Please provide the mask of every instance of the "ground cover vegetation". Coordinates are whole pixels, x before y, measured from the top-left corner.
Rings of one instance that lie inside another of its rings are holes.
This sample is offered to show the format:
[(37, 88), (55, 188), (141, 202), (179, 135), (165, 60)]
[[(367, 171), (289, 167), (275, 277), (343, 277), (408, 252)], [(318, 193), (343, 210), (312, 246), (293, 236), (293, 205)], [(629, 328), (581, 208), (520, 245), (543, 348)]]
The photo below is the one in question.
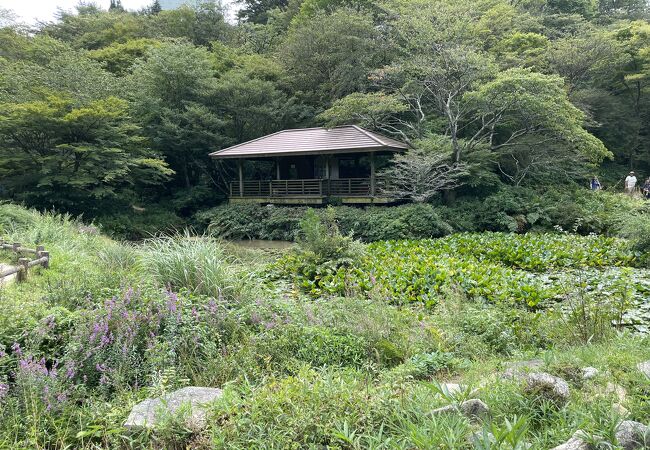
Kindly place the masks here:
[[(164, 11), (155, 5), (133, 12), (117, 6), (106, 11), (89, 3), (59, 14), (56, 20), (29, 27), (16, 22), (7, 9), (0, 13), (0, 197), (41, 209), (52, 208), (94, 220), (116, 236), (139, 240), (157, 231), (201, 223), (193, 217), (223, 202), (235, 170), (231, 163), (215, 164), (207, 156), (211, 151), (290, 127), (355, 123), (409, 142), (414, 150), (397, 163), (393, 181), (415, 179), (408, 174), (436, 161), (435, 180), (448, 179), (449, 183), (417, 185), (390, 184), (405, 198), (447, 209), (467, 220), (452, 227), (496, 230), (559, 223), (538, 218), (538, 205), (552, 205), (548, 195), (567, 208), (574, 198), (585, 207), (596, 206), (579, 192), (596, 173), (608, 191), (621, 190), (621, 177), (632, 168), (644, 178), (650, 170), (648, 77), (649, 73), (648, 8), (645, 0), (605, 1), (522, 1), (490, 0), (436, 1), (242, 0), (238, 23), (227, 22), (219, 2), (198, 2), (193, 6)], [(507, 201), (517, 212), (500, 211), (501, 217), (471, 217), (478, 203)], [(252, 162), (244, 167), (248, 178), (264, 177), (269, 167)], [(391, 239), (401, 233), (395, 232), (365, 239)], [(420, 237), (445, 233), (446, 227), (438, 227)]]
[[(625, 418), (648, 423), (648, 380), (637, 368), (638, 363), (649, 359), (647, 302), (650, 280), (633, 245), (625, 239), (561, 232), (541, 234), (465, 233), (434, 240), (380, 241), (366, 245), (339, 231), (334, 210), (307, 211), (301, 222), (296, 246), (278, 253), (241, 248), (211, 237), (182, 234), (151, 238), (137, 244), (116, 242), (69, 216), (1, 204), (0, 227), (4, 239), (46, 245), (52, 256), (50, 269), (34, 269), (26, 281), (0, 288), (0, 448), (323, 448), (549, 448), (567, 440), (578, 428), (593, 442), (616, 447), (615, 428)], [(180, 416), (168, 416), (155, 430), (126, 429), (122, 426), (135, 402), (189, 385), (222, 387), (225, 393), (208, 409), (206, 427), (196, 430)], [(499, 376), (510, 362), (535, 358), (542, 370), (567, 379), (572, 393), (566, 403), (529, 390), (518, 379)], [(433, 409), (460, 403), (476, 395), (490, 407), (490, 415), (480, 422), (460, 415), (434, 415)], [(590, 365), (600, 370), (595, 378), (583, 379), (581, 369)], [(444, 383), (460, 383), (467, 387), (451, 393)]]

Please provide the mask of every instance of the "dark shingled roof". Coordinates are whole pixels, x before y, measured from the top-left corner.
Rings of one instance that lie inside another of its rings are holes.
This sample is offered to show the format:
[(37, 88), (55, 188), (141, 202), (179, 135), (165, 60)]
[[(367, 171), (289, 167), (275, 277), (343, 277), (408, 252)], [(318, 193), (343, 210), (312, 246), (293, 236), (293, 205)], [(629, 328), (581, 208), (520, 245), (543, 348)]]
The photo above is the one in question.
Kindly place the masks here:
[(224, 149), (209, 154), (215, 158), (227, 158), (266, 157), (298, 155), (348, 153), (357, 152), (382, 151), (402, 151), (408, 148), (408, 145), (402, 142), (362, 128), (355, 125), (347, 125), (329, 129), (323, 128), (290, 129), (281, 131)]

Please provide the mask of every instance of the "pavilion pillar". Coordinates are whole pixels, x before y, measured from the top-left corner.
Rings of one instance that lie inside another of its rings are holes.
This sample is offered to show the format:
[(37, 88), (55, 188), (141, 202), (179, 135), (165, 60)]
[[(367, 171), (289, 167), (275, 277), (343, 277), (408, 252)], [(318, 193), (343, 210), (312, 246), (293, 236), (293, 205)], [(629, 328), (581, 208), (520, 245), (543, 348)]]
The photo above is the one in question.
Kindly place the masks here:
[(243, 175), (243, 161), (240, 159), (237, 160), (238, 165), (239, 185), (239, 192), (240, 198), (244, 196)]
[(376, 192), (376, 185), (375, 156), (375, 152), (370, 152), (370, 193), (372, 197), (374, 197)]
[(279, 158), (275, 158), (276, 174), (276, 179), (279, 180), (281, 179), (280, 160)]

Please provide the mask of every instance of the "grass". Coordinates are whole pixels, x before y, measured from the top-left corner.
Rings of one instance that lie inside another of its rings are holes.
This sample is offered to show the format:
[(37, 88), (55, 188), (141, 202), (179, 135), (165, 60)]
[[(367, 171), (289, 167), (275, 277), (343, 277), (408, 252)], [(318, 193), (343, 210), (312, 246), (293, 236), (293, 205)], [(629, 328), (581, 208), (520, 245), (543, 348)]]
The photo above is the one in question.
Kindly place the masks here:
[[(383, 289), (351, 290), (313, 297), (291, 276), (279, 278), (268, 270), (268, 262), (296, 257), (237, 248), (208, 237), (187, 235), (157, 237), (138, 244), (121, 243), (87, 231), (77, 219), (50, 213), (42, 214), (5, 204), (0, 206), (3, 237), (30, 245), (43, 244), (52, 252), (51, 269), (37, 269), (27, 282), (0, 289), (0, 448), (150, 448), (405, 449), (422, 448), (473, 449), (549, 449), (565, 441), (578, 429), (615, 447), (614, 431), (624, 407), (628, 418), (646, 423), (650, 422), (650, 382), (637, 371), (636, 363), (650, 359), (650, 337), (612, 328), (581, 343), (575, 336), (589, 323), (573, 321), (563, 308), (539, 308), (472, 295), (458, 283), (448, 283), (436, 293), (436, 303), (392, 301)], [(465, 249), (499, 267), (524, 266), (537, 273), (570, 274), (576, 257), (605, 262), (583, 272), (587, 278), (618, 261), (628, 264), (625, 242), (585, 238), (575, 244), (580, 251), (570, 252), (571, 238), (544, 235), (506, 239), (499, 234), (460, 236), (420, 243), (423, 253)], [(209, 409), (208, 427), (199, 434), (187, 429), (179, 418), (170, 417), (156, 432), (133, 433), (121, 426), (133, 405), (142, 399), (188, 385), (222, 387), (226, 395)], [(572, 389), (569, 403), (562, 407), (526, 393), (519, 382), (499, 377), (508, 362), (541, 358), (544, 371), (566, 379)], [(378, 243), (360, 252), (341, 249), (332, 261), (314, 249), (294, 251), (306, 259), (294, 267), (321, 274), (362, 268), (354, 258), (378, 258), (389, 243)], [(441, 393), (440, 382), (465, 383), (492, 411), (484, 421), (471, 421), (460, 415), (432, 416), (429, 411), (461, 399)], [(579, 373), (589, 365), (600, 370), (595, 379), (583, 380)], [(574, 291), (584, 289), (569, 275), (564, 281)], [(613, 394), (612, 384), (626, 390), (624, 401)], [(646, 272), (634, 271), (635, 283), (646, 282)], [(593, 308), (598, 298), (590, 294), (582, 297)], [(414, 241), (406, 246), (409, 252), (419, 251)], [(326, 236), (319, 236), (321, 247), (328, 248)]]

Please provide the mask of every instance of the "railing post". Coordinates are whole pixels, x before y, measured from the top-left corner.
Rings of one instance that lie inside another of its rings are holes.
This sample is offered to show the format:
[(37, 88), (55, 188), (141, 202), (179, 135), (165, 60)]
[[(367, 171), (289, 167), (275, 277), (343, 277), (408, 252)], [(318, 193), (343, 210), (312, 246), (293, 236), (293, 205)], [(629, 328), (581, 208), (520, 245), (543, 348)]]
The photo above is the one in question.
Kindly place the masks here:
[(243, 163), (241, 159), (238, 159), (238, 165), (239, 185), (239, 191), (240, 197), (244, 197), (243, 173)]
[(45, 258), (45, 260), (42, 264), (43, 268), (48, 269), (50, 260), (49, 259), (49, 251), (42, 251), (40, 256)]
[(348, 178), (348, 195), (352, 195), (352, 179), (350, 178)]
[(21, 243), (15, 242), (14, 242), (12, 246), (12, 251), (18, 253), (20, 246), (21, 248)]
[(375, 184), (376, 184), (375, 176), (376, 178), (375, 169), (375, 152), (371, 152), (370, 155), (370, 194), (373, 198), (375, 196), (376, 188)]
[(25, 281), (27, 277), (27, 273), (29, 268), (29, 259), (27, 258), (19, 258), (18, 261), (19, 266), (21, 266), (19, 271), (17, 274), (17, 281), (20, 282)]

